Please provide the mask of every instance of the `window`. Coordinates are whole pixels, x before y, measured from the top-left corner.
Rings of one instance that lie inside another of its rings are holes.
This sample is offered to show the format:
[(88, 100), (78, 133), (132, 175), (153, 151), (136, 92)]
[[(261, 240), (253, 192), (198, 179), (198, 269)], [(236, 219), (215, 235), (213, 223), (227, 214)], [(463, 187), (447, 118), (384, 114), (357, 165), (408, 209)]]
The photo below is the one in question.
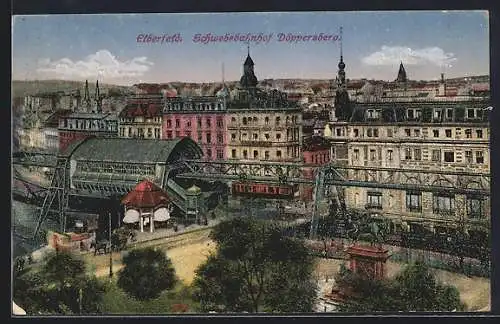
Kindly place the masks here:
[(354, 129), (353, 131), (354, 137), (358, 137), (359, 135), (359, 130), (358, 129)]
[(265, 119), (265, 124), (268, 125), (269, 123), (269, 117), (266, 116)]
[(186, 131), (185, 133), (187, 137), (191, 137), (191, 131)]
[(276, 134), (276, 139), (279, 140), (281, 139), (281, 134), (279, 133)]
[(172, 126), (172, 122), (171, 119), (168, 119), (167, 122), (167, 127), (171, 128), (170, 127)]
[(471, 119), (476, 117), (475, 114), (475, 109), (467, 109), (467, 118), (471, 118)]
[(465, 157), (466, 163), (473, 163), (473, 156), (472, 151), (465, 151)]
[(340, 137), (341, 135), (341, 130), (342, 129), (338, 128), (336, 130), (336, 135)]
[(198, 117), (197, 120), (197, 125), (200, 129), (202, 126), (202, 122), (201, 118)]
[(387, 150), (387, 159), (388, 161), (392, 161), (393, 159), (393, 150)]
[[(128, 129), (128, 136), (131, 137), (132, 135), (132, 129), (130, 126)], [(170, 133), (171, 135), (171, 132)]]
[(412, 150), (410, 148), (406, 148), (405, 151), (405, 160), (411, 160), (412, 156)]
[(370, 149), (370, 159), (371, 161), (375, 161), (376, 159), (376, 150), (374, 149)]
[(253, 123), (256, 124), (258, 123), (258, 118), (257, 117), (253, 117)]
[(243, 150), (243, 158), (246, 159), (248, 158), (248, 154), (247, 150)]
[(479, 164), (483, 164), (484, 162), (484, 156), (482, 151), (477, 151), (476, 154), (476, 163)]
[(232, 149), (231, 153), (231, 157), (234, 158), (236, 158), (236, 149)]
[(218, 118), (217, 121), (217, 127), (223, 127), (223, 120), (222, 118)]
[(242, 133), (242, 135), (241, 135), (243, 140), (247, 140), (247, 133)]
[(366, 208), (382, 209), (382, 193), (378, 192), (368, 192), (367, 195), (367, 203)]
[(439, 129), (434, 129), (433, 132), (433, 137), (439, 137)]
[(236, 122), (236, 118), (234, 117), (232, 117), (231, 120), (232, 123), (235, 123)]
[(171, 139), (172, 137), (172, 131), (167, 131), (167, 135), (166, 133), (167, 137), (167, 139)]
[(472, 138), (472, 129), (465, 129), (465, 132), (466, 138)]
[(422, 159), (422, 155), (421, 150), (420, 148), (415, 148), (414, 151), (414, 160), (420, 160)]
[(276, 154), (277, 158), (281, 158), (282, 154), (281, 150), (277, 150), (279, 151), (276, 151)]
[(483, 131), (480, 129), (476, 130), (477, 139), (478, 138), (483, 138)]
[(211, 149), (207, 149), (207, 157), (210, 158), (212, 157), (212, 153)]
[(467, 214), (470, 219), (480, 219), (484, 217), (483, 198), (478, 196), (468, 196), (466, 197), (467, 205)]
[(393, 137), (393, 129), (389, 129), (391, 128), (387, 129), (387, 137)]
[(453, 110), (452, 108), (448, 108), (446, 111), (447, 116), (446, 114), (447, 119), (451, 119), (449, 120), (453, 119)]
[(444, 152), (444, 162), (454, 162), (454, 152)]
[(264, 135), (266, 140), (269, 140), (270, 136), (268, 133), (265, 133)]
[(455, 202), (454, 195), (452, 195), (445, 193), (438, 193), (440, 194), (435, 194), (433, 197), (433, 210), (434, 214), (445, 215), (451, 216), (454, 212)]
[(441, 109), (436, 109), (434, 110), (433, 119), (436, 120), (441, 120), (442, 114), (442, 113)]
[(411, 130), (409, 129), (405, 129), (405, 132), (406, 136), (409, 136), (407, 137), (411, 136)]
[(217, 133), (217, 142), (219, 143), (223, 143), (223, 135), (219, 133), (218, 135)]
[(265, 157), (264, 155), (265, 160), (269, 160), (269, 151), (265, 151)]
[[(180, 137), (180, 131), (176, 131), (175, 134), (176, 137)], [(140, 135), (139, 135), (140, 137), (142, 136)]]
[(420, 130), (418, 129), (414, 129), (414, 137), (420, 137)]
[(438, 162), (441, 161), (441, 150), (432, 150), (432, 161)]
[(219, 149), (217, 151), (217, 159), (223, 159), (224, 157), (224, 155), (223, 150)]
[(378, 129), (374, 129), (373, 131), (373, 135), (374, 137), (378, 137), (379, 136)]
[(198, 137), (197, 135), (198, 143), (200, 143), (202, 142), (202, 135), (201, 131), (198, 131)]
[(252, 135), (254, 140), (257, 140), (258, 138), (258, 134), (257, 133), (253, 133)]
[(276, 117), (276, 123), (275, 121), (277, 127), (278, 126), (280, 125), (280, 117)]
[(212, 119), (208, 118), (206, 120), (206, 125), (207, 127), (211, 127), (211, 120)]
[(407, 211), (412, 212), (421, 212), (422, 208), (421, 204), (422, 196), (420, 192), (408, 192), (407, 190), (406, 195), (406, 207)]
[(176, 127), (180, 127), (180, 120), (178, 119), (175, 120), (175, 125)]
[(208, 133), (206, 135), (206, 143), (209, 144), (211, 143), (211, 135), (212, 134)]
[(243, 125), (247, 125), (247, 118), (245, 117), (243, 117), (242, 121)]
[(234, 133), (231, 134), (231, 139), (232, 141), (236, 140), (236, 134)]
[(253, 154), (253, 158), (256, 159), (258, 158), (258, 151), (256, 150), (254, 150)]
[(369, 128), (367, 130), (367, 137), (372, 137), (372, 130), (373, 129)]
[(359, 160), (359, 149), (354, 149), (353, 152), (353, 160), (355, 161)]
[(447, 138), (451, 138), (452, 136), (452, 130), (450, 129), (446, 129), (445, 131), (445, 135)]
[(191, 121), (187, 121), (186, 123), (186, 127), (190, 128), (191, 126)]

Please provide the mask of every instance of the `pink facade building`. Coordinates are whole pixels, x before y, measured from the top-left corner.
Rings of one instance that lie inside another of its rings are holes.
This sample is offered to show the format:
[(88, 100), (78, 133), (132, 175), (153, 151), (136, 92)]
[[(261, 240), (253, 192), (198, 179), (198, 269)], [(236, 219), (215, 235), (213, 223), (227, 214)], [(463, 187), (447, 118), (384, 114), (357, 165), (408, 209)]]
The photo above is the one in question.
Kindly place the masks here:
[(226, 156), (227, 134), (225, 122), (226, 106), (226, 101), (225, 96), (207, 96), (205, 97), (190, 97), (188, 98), (176, 97), (165, 98), (165, 103), (163, 115), (162, 139), (170, 139), (187, 136), (194, 140), (202, 148), (205, 160), (225, 160)]

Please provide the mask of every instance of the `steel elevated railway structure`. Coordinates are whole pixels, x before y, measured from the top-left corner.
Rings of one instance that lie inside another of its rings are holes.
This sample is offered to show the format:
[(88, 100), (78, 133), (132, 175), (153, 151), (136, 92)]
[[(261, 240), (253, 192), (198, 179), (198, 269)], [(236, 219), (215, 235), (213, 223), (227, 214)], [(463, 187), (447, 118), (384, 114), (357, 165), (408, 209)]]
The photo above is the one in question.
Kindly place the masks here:
[[(101, 197), (125, 194), (141, 180), (147, 178), (158, 184), (170, 194), (175, 205), (185, 212), (186, 200), (185, 189), (178, 184), (179, 179), (205, 180), (210, 181), (291, 184), (313, 184), (315, 201), (311, 219), (310, 237), (315, 237), (319, 219), (318, 203), (326, 198), (337, 200), (338, 206), (345, 206), (344, 187), (361, 187), (403, 190), (417, 190), (423, 192), (446, 192), (456, 194), (490, 196), (490, 173), (393, 168), (341, 166), (334, 163), (317, 168), (313, 179), (304, 176), (304, 168), (311, 165), (299, 163), (252, 161), (203, 161), (201, 150), (195, 142), (188, 138), (166, 141), (135, 139), (120, 139), (88, 138), (73, 144), (57, 156), (30, 152), (19, 152), (13, 155), (13, 164), (18, 165), (53, 168), (53, 174), (51, 183), (47, 190), (37, 222), (34, 238), (37, 234), (51, 209), (58, 210), (61, 232), (66, 230), (66, 212), (69, 195)], [(23, 180), (17, 173), (14, 177)]]

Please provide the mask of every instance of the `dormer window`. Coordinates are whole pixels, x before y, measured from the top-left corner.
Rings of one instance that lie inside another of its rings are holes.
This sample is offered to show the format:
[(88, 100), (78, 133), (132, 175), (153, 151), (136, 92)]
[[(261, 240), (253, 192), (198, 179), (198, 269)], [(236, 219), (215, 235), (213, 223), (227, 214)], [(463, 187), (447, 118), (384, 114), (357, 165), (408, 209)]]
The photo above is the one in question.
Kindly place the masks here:
[(442, 110), (440, 109), (434, 109), (433, 114), (433, 119), (436, 121), (440, 121), (442, 117)]

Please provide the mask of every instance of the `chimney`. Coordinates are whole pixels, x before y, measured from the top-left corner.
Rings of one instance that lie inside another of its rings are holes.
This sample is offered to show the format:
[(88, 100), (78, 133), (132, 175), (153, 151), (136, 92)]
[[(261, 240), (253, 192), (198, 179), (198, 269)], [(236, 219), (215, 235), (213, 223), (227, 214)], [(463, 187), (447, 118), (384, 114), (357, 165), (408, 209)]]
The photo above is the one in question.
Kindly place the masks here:
[(446, 96), (446, 88), (444, 76), (444, 73), (441, 73), (441, 81), (439, 85), (438, 96)]

